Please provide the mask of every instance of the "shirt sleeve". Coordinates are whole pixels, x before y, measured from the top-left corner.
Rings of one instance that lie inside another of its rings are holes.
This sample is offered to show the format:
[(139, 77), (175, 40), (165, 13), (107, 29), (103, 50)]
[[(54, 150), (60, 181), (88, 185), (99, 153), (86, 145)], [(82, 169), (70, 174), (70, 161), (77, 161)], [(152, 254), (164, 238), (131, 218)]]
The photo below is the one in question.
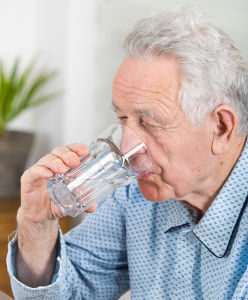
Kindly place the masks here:
[(9, 249), (7, 257), (7, 266), (11, 281), (12, 288), (15, 299), (36, 299), (34, 300), (43, 299), (49, 300), (60, 299), (88, 299), (92, 300), (96, 299), (107, 300), (118, 299), (125, 292), (129, 289), (129, 279), (127, 263), (125, 215), (127, 196), (127, 188), (118, 191), (110, 197), (105, 199), (99, 204), (97, 209), (94, 213), (87, 215), (83, 222), (64, 236), (60, 232), (58, 242), (58, 253), (55, 271), (50, 285), (35, 288), (31, 288), (21, 283), (16, 277), (15, 265), (17, 248), (16, 237), (9, 243)]

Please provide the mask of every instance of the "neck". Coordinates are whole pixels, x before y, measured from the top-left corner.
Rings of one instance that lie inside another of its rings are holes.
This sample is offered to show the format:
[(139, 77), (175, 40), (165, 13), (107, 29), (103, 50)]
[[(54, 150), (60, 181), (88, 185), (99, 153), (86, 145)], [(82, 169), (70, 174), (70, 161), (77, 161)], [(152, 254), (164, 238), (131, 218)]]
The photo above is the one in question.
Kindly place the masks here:
[(232, 171), (240, 156), (244, 147), (246, 139), (245, 137), (237, 137), (233, 143), (226, 152), (219, 157), (217, 165), (213, 173), (206, 181), (201, 189), (196, 192), (189, 195), (188, 199), (180, 201), (198, 213), (200, 219), (204, 215), (207, 210), (218, 194)]

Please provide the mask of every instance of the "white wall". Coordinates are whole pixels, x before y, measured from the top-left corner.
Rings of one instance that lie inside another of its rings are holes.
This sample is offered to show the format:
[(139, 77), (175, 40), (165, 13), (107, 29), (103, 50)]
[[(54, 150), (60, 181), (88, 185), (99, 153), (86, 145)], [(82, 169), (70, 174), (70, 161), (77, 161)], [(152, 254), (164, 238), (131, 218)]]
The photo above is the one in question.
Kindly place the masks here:
[(113, 114), (110, 109), (112, 78), (122, 58), (120, 43), (126, 32), (136, 20), (140, 18), (163, 9), (172, 8), (184, 3), (194, 3), (208, 11), (214, 22), (228, 32), (248, 57), (248, 0), (195, 0), (191, 1), (177, 0), (40, 0), (0, 0), (0, 57), (9, 62), (17, 55), (23, 57), (25, 62), (34, 54), (39, 52), (46, 66), (57, 69), (60, 75), (51, 86), (50, 90), (63, 91), (63, 95), (57, 99), (38, 108), (23, 114), (11, 124), (11, 128), (35, 131), (37, 138), (28, 165), (32, 164), (36, 160), (57, 145), (70, 143), (76, 141), (83, 141), (88, 144), (92, 137), (113, 120)]
[[(7, 63), (11, 63), (16, 56), (21, 57), (25, 65), (35, 55), (40, 54), (40, 67), (50, 69), (54, 69), (58, 70), (59, 75), (49, 87), (50, 91), (65, 91), (64, 77), (66, 73), (65, 68), (67, 37), (66, 29), (67, 25), (67, 0), (55, 0), (51, 1), (43, 0), (24, 0), (20, 1), (16, 0), (0, 0), (0, 36), (1, 40), (0, 53), (0, 58)], [(62, 143), (63, 137), (62, 129), (63, 119), (63, 104), (66, 97), (62, 96), (57, 99), (24, 113), (10, 124), (10, 128), (14, 129), (30, 131), (36, 133), (36, 139), (29, 162), (30, 165), (42, 155), (50, 150), (54, 146)]]
[(66, 80), (65, 84), (66, 96), (66, 100), (64, 103), (64, 110), (65, 112), (63, 122), (63, 142), (66, 144), (75, 141), (83, 141), (88, 144), (93, 136), (96, 120), (94, 117), (94, 95), (96, 87), (96, 57), (98, 30), (97, 16), (98, 8), (98, 1), (88, 1), (86, 7), (85, 1), (75, 0), (70, 3), (68, 11), (68, 34), (67, 41)]

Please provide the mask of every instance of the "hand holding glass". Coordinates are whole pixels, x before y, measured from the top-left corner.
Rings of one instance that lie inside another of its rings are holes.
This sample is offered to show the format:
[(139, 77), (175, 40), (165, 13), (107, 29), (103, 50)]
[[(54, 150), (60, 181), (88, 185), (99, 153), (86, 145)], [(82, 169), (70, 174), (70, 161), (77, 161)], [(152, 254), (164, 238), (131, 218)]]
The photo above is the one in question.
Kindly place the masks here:
[(57, 174), (52, 178), (48, 180), (48, 191), (53, 202), (60, 207), (64, 215), (76, 216), (114, 191), (119, 188), (125, 186), (134, 181), (141, 176), (148, 174), (151, 168), (151, 159), (146, 146), (140, 139), (131, 129), (124, 125), (119, 124), (115, 124), (110, 126), (98, 137), (89, 145), (89, 154), (81, 158), (80, 164), (75, 168), (71, 169), (66, 173), (61, 175)]

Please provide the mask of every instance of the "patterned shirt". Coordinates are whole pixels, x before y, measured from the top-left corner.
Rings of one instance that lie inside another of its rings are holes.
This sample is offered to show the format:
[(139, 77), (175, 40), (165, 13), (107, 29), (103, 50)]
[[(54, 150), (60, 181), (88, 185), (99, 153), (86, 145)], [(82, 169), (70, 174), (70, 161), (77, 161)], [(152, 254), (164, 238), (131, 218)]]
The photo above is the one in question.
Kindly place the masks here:
[(210, 300), (221, 299), (248, 299), (248, 210), (247, 206), (248, 196), (248, 141), (236, 165), (225, 184), (201, 220), (196, 222), (195, 213), (179, 202), (171, 200), (158, 203), (149, 202), (141, 195), (137, 183), (132, 184), (116, 192), (110, 197), (102, 201), (95, 213), (88, 215), (83, 222), (64, 236), (60, 233), (58, 244), (58, 251), (57, 264), (51, 285), (34, 288), (29, 288), (16, 279), (15, 263), (16, 251), (16, 236), (9, 244), (9, 250), (7, 259), (8, 267), (15, 299), (26, 299), (65, 300), (70, 299), (109, 300), (118, 299), (126, 290), (131, 289), (131, 295), (133, 300), (187, 299), (185, 300), (202, 299)]

